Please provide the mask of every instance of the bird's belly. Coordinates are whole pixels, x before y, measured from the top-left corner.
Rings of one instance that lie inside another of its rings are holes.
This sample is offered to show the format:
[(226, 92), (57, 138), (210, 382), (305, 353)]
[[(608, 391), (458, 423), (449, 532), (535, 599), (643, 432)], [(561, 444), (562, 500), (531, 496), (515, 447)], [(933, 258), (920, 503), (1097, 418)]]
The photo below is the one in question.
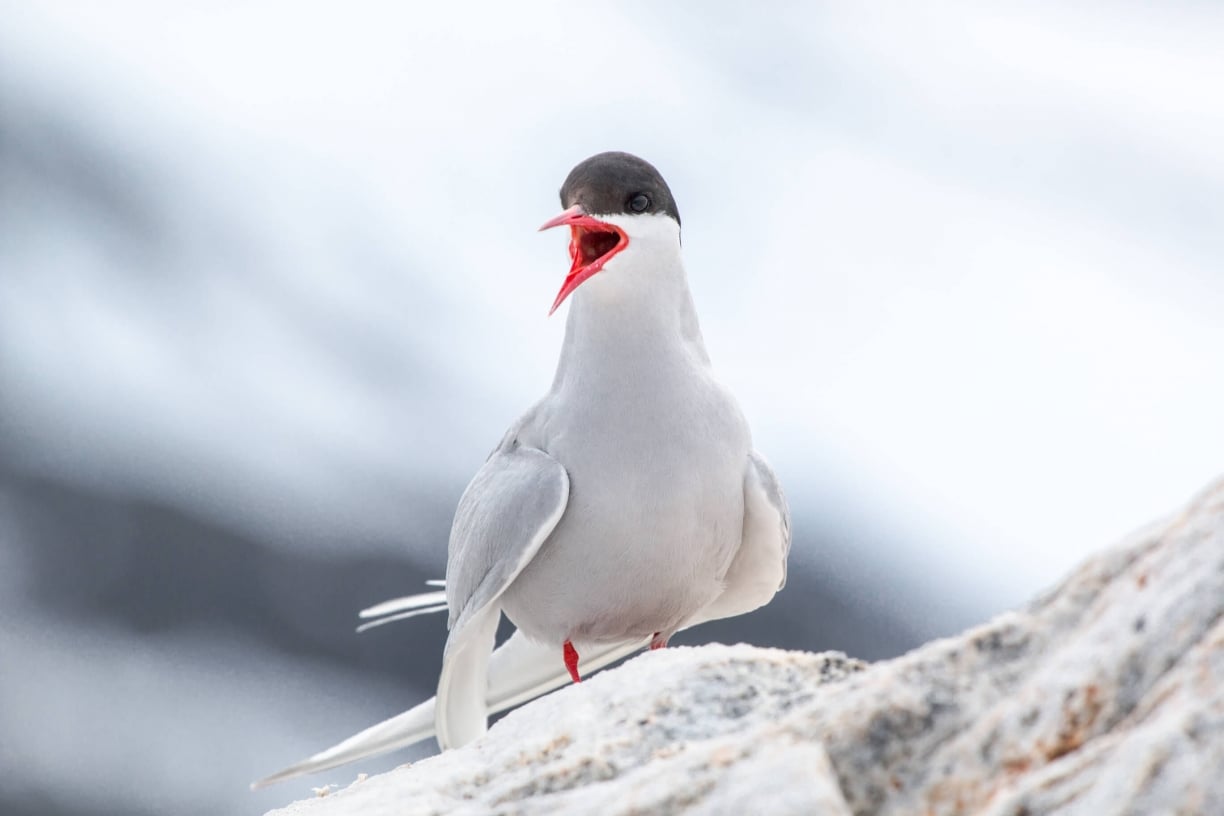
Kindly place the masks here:
[(565, 515), (535, 557), (502, 596), (502, 607), (510, 619), (529, 636), (544, 643), (601, 642), (672, 633), (720, 593), (724, 576), (742, 537), (743, 505), (742, 467), (732, 462), (704, 462), (699, 460), (681, 468), (642, 465), (596, 469), (570, 468), (570, 496)]

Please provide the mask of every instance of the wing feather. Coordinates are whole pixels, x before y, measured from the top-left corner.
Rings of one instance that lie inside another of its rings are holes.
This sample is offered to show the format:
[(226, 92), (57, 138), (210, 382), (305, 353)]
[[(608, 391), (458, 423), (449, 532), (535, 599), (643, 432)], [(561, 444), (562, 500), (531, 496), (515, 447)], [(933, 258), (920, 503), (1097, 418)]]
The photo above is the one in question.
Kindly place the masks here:
[(469, 484), (457, 507), (450, 538), (445, 593), (450, 612), (448, 625), (452, 630), (461, 625), (465, 617), (474, 614), (500, 596), (531, 559), (562, 517), (569, 496), (569, 478), (564, 468), (552, 457), (540, 450), (527, 447), (514, 447), (494, 453)]
[(741, 544), (724, 579), (724, 591), (685, 626), (691, 626), (701, 622), (743, 614), (766, 604), (785, 585), (791, 538), (789, 509), (775, 474), (764, 458), (752, 451), (747, 464), (744, 482), (744, 517)]
[(451, 532), (445, 593), (449, 610), (449, 632), (437, 694), (435, 729), (442, 748), (458, 747), (482, 735), (487, 727), (487, 671), (501, 608), (495, 602), (532, 559), (562, 517), (568, 501), (569, 483), (567, 471), (554, 459), (539, 449), (517, 446), (511, 440), (509, 447), (497, 450), (474, 477), (459, 502)]

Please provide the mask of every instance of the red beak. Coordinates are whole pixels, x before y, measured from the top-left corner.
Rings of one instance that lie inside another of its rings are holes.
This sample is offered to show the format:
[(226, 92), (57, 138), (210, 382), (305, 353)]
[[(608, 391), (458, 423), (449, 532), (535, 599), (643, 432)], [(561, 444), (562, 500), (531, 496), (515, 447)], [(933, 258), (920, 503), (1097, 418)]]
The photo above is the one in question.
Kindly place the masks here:
[(585, 213), (580, 205), (574, 205), (548, 221), (540, 227), (540, 231), (563, 225), (571, 227), (571, 239), (569, 247), (572, 265), (548, 314), (553, 313), (568, 296), (586, 280), (601, 270), (608, 261), (628, 245), (628, 238), (624, 231), (615, 225), (601, 221)]

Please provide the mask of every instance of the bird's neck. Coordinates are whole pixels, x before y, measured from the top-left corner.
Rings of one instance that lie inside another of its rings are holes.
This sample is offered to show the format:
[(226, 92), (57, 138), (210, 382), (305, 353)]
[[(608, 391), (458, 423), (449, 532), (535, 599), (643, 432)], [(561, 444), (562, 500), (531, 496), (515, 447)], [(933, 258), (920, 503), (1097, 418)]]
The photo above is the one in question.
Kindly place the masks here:
[(674, 375), (678, 368), (708, 367), (709, 361), (681, 258), (678, 240), (652, 242), (634, 254), (628, 250), (580, 287), (572, 296), (564, 344), (553, 388), (581, 381), (590, 384), (594, 380), (650, 382), (652, 372), (664, 377)]

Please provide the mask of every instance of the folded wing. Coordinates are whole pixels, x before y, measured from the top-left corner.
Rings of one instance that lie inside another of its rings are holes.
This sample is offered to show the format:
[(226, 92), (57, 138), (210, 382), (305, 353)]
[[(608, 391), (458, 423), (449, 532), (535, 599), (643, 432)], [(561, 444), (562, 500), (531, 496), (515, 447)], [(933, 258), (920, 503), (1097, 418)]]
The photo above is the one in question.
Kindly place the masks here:
[(494, 453), (472, 480), (460, 500), (452, 528), (449, 547), (446, 588), (450, 633), (445, 650), (436, 698), (435, 727), (439, 743), (444, 749), (460, 746), (482, 735), (487, 728), (487, 673), (500, 613), (499, 598), (535, 555), (564, 514), (569, 494), (569, 478), (564, 468), (552, 457), (537, 449), (510, 444)]
[(764, 458), (752, 451), (746, 466), (744, 484), (744, 518), (741, 545), (725, 577), (723, 592), (686, 625), (691, 626), (707, 621), (744, 614), (767, 604), (779, 590), (785, 586), (791, 537), (789, 509), (775, 474)]

